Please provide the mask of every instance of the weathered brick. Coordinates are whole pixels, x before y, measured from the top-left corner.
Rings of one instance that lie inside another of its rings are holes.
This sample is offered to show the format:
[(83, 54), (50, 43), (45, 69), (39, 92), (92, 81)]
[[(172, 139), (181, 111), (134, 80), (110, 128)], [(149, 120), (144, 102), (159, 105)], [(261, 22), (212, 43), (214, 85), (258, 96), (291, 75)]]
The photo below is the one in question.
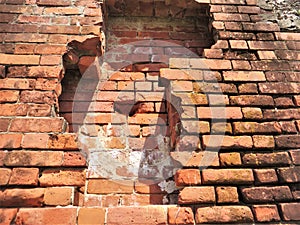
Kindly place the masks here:
[(250, 184), (254, 182), (254, 178), (253, 173), (251, 169), (207, 169), (202, 171), (202, 178), (203, 184)]
[(181, 169), (183, 170), (178, 170), (175, 175), (175, 182), (177, 186), (185, 186), (196, 185), (201, 184), (200, 170), (194, 169)]
[(19, 207), (17, 206), (24, 207), (31, 207), (29, 206), (41, 207), (43, 203), (44, 189), (40, 188), (28, 189), (20, 189), (14, 188), (16, 189), (7, 189), (3, 191), (0, 192), (0, 205), (3, 207)]
[(40, 166), (38, 167), (47, 166), (61, 166), (62, 162), (63, 152), (37, 151), (27, 151), (29, 150), (24, 151), (19, 150), (17, 151), (12, 151), (7, 153), (5, 158), (4, 161), (4, 165), (9, 166)]
[(264, 203), (277, 202), (288, 201), (292, 199), (293, 199), (291, 192), (288, 186), (277, 186), (275, 187), (260, 187), (242, 188), (241, 191), (245, 202), (250, 203)]
[(72, 202), (73, 188), (65, 187), (58, 187), (60, 188), (54, 187), (56, 188), (47, 188), (45, 189), (44, 202), (45, 205), (58, 206), (66, 206), (71, 204)]
[(237, 166), (242, 164), (241, 157), (240, 158), (240, 153), (236, 152), (233, 152), (229, 153), (221, 153), (219, 154), (220, 160), (221, 167), (222, 166)]
[(278, 41), (279, 40), (283, 40), (287, 41), (286, 40), (298, 41), (300, 40), (300, 36), (299, 33), (282, 32), (277, 32), (276, 34), (275, 32), (275, 35)]
[(197, 168), (202, 167), (215, 166), (219, 166), (219, 161), (218, 154), (214, 152), (208, 151), (204, 151), (206, 152), (193, 152), (191, 156), (189, 152), (188, 155), (189, 159), (187, 160), (188, 161), (184, 160), (184, 166), (191, 167), (195, 167)]
[(161, 188), (157, 185), (159, 184), (154, 183), (151, 181), (145, 181), (139, 182), (141, 181), (136, 181), (134, 184), (134, 189), (136, 193), (143, 194), (158, 194), (165, 193), (165, 192), (161, 190)]
[(288, 152), (290, 153), (293, 163), (296, 165), (300, 165), (300, 150), (292, 150)]
[(205, 59), (190, 59), (190, 64), (191, 68), (198, 69), (203, 69), (220, 70), (229, 70), (232, 68), (231, 64), (229, 60), (223, 60)]
[(32, 79), (26, 79), (10, 78), (0, 79), (0, 88), (3, 89), (33, 89), (34, 85), (35, 85), (35, 81)]
[(39, 64), (40, 56), (36, 55), (16, 55), (4, 54), (0, 54), (0, 62), (1, 64), (12, 65), (37, 65)]
[(0, 149), (3, 148), (7, 149), (11, 149), (20, 148), (21, 147), (21, 143), (23, 135), (22, 134), (8, 133), (6, 134), (0, 134)]
[(255, 179), (258, 184), (275, 183), (279, 182), (278, 181), (277, 175), (275, 170), (273, 169), (254, 169)]
[(250, 21), (249, 15), (245, 14), (237, 14), (221, 13), (214, 13), (213, 16), (214, 14), (214, 18), (217, 22), (218, 20), (221, 21)]
[(11, 175), (11, 170), (6, 168), (0, 168), (0, 185), (3, 186), (7, 185), (10, 179)]
[(103, 208), (80, 208), (78, 214), (78, 225), (95, 224), (105, 224), (105, 218), (106, 210)]
[(41, 149), (45, 148), (47, 147), (47, 143), (50, 135), (46, 134), (33, 133), (27, 134), (29, 133), (25, 134), (24, 135), (22, 143), (22, 148), (29, 148), (36, 149), (34, 148)]
[(278, 173), (279, 179), (285, 182), (290, 183), (299, 182), (300, 180), (300, 167), (298, 166), (294, 167), (288, 168), (280, 168), (278, 169)]
[(262, 110), (260, 108), (244, 107), (246, 108), (242, 108), (243, 115), (245, 119), (262, 119), (263, 117)]
[(219, 203), (238, 203), (239, 201), (239, 196), (236, 187), (229, 187), (223, 186), (225, 187), (216, 187), (217, 201)]
[(266, 94), (296, 94), (300, 92), (300, 85), (297, 83), (290, 83), (292, 82), (286, 83), (281, 83), (277, 82), (279, 83), (269, 83), (259, 84), (259, 89), (261, 93)]
[(54, 134), (50, 135), (47, 146), (50, 149), (54, 149), (71, 150), (77, 150), (78, 148), (78, 144), (76, 134), (69, 133), (66, 133), (62, 134)]
[(277, 147), (282, 148), (299, 148), (300, 146), (300, 136), (298, 135), (280, 135), (275, 137), (275, 140)]
[(26, 116), (28, 109), (28, 105), (22, 104), (1, 104), (1, 109), (0, 116)]
[(246, 223), (250, 223), (254, 221), (253, 216), (251, 211), (249, 207), (245, 206), (214, 206), (210, 207), (201, 207), (197, 209), (196, 216), (196, 223)]
[(53, 105), (57, 100), (57, 96), (51, 91), (22, 91), (20, 97), (20, 102), (29, 103), (45, 103), (51, 105)]
[(81, 153), (75, 152), (64, 152), (63, 161), (63, 162), (62, 166), (66, 166), (65, 167), (69, 166), (84, 167), (86, 166), (86, 162), (85, 158)]
[(43, 133), (54, 132), (62, 132), (64, 128), (65, 124), (65, 122), (63, 118), (37, 118), (31, 117), (33, 118), (17, 118), (13, 119), (11, 123), (10, 130), (12, 132), (39, 132)]
[(36, 208), (33, 210), (29, 208), (28, 209), (24, 208), (21, 208), (17, 214), (16, 220), (16, 224), (31, 225), (29, 224), (42, 225), (64, 224), (76, 224), (77, 210), (77, 208)]
[(0, 103), (10, 102), (9, 103), (17, 102), (19, 97), (19, 91), (2, 90), (1, 90), (0, 93)]
[(251, 66), (249, 62), (248, 61), (238, 60), (232, 60), (233, 71), (234, 70), (240, 70), (242, 71), (247, 70), (251, 70)]
[(285, 108), (294, 107), (294, 104), (291, 98), (285, 97), (279, 97), (275, 99), (274, 100), (275, 104), (278, 108), (279, 107)]
[(275, 148), (275, 142), (273, 136), (254, 135), (253, 138), (253, 143), (255, 148), (271, 148), (271, 149)]
[(194, 214), (192, 208), (188, 207), (172, 207), (168, 208), (168, 224), (173, 225), (180, 225), (189, 224), (191, 225), (195, 223), (194, 218)]
[(209, 148), (216, 148), (220, 147), (225, 149), (236, 148), (252, 148), (253, 144), (252, 138), (249, 136), (221, 136), (215, 135), (211, 136), (205, 135), (203, 137), (203, 143), (204, 147)]
[(11, 185), (28, 185), (37, 186), (38, 184), (39, 169), (37, 168), (13, 168), (11, 177), (9, 183)]
[(290, 119), (288, 120), (295, 119), (300, 119), (300, 109), (296, 108), (292, 109), (278, 109), (276, 110), (272, 109), (268, 110), (264, 110), (263, 115), (265, 119), (275, 119), (276, 117), (276, 120), (285, 120)]
[(62, 170), (56, 169), (47, 169), (42, 172), (42, 176), (39, 179), (40, 186), (84, 186), (85, 184), (85, 170), (83, 169), (60, 169)]
[(186, 187), (180, 191), (178, 198), (178, 203), (180, 204), (184, 204), (207, 203), (214, 203), (216, 200), (215, 194), (214, 187)]
[(257, 51), (257, 53), (259, 57), (259, 59), (264, 60), (278, 59), (277, 58), (275, 54), (274, 51)]
[(234, 122), (233, 127), (236, 134), (250, 134), (254, 133), (258, 134), (265, 133), (273, 133), (278, 134), (276, 133), (281, 133), (281, 129), (280, 125), (276, 122), (265, 122), (261, 123), (253, 122)]
[(280, 221), (280, 218), (277, 207), (276, 205), (254, 205), (253, 208), (254, 214), (256, 221), (261, 222), (267, 222), (276, 221)]
[(7, 132), (10, 124), (11, 119), (7, 118), (0, 118), (0, 132)]
[(252, 166), (259, 165), (265, 166), (272, 165), (289, 165), (291, 164), (291, 160), (287, 152), (278, 152), (274, 153), (246, 153), (242, 158), (244, 164), (249, 165), (254, 165)]
[(0, 214), (1, 222), (3, 225), (7, 225), (11, 224), (17, 213), (18, 209), (13, 208), (9, 209), (8, 208), (6, 209), (0, 209)]
[(257, 94), (258, 92), (257, 84), (251, 83), (247, 83), (245, 84), (240, 84), (238, 87), (239, 93), (242, 94), (253, 94), (253, 93)]
[(167, 220), (167, 215), (164, 207), (154, 206), (148, 206), (144, 207), (120, 207), (108, 208), (107, 219), (107, 225), (117, 225), (137, 224), (153, 225), (156, 224), (166, 224)]
[(262, 81), (266, 81), (266, 80), (265, 76), (263, 72), (255, 71), (227, 71), (223, 72), (224, 81), (242, 81), (253, 82)]
[(88, 193), (93, 194), (99, 194), (122, 193), (128, 193), (128, 194), (132, 193), (134, 188), (134, 184), (133, 181), (119, 180), (111, 180), (97, 179), (96, 179), (89, 180), (89, 181), (87, 189)]
[(241, 109), (240, 107), (217, 107), (197, 107), (197, 110), (198, 118), (203, 119), (240, 119), (242, 118), (242, 114)]
[(281, 210), (283, 213), (283, 217), (285, 221), (298, 221), (300, 220), (300, 216), (298, 212), (299, 212), (300, 208), (300, 204), (298, 203), (281, 203), (283, 204), (279, 204), (279, 206)]
[(231, 96), (230, 99), (230, 103), (234, 105), (251, 106), (262, 106), (260, 105), (267, 106), (273, 106), (274, 104), (273, 98), (270, 96), (259, 95), (255, 96), (249, 95), (241, 95), (237, 96)]
[(242, 40), (229, 40), (230, 45), (232, 49), (248, 49), (248, 46), (246, 41)]
[(290, 65), (288, 62), (280, 60), (263, 60), (261, 61), (252, 61), (250, 62), (253, 70), (264, 71), (275, 71), (279, 70), (284, 71), (289, 71), (291, 70)]

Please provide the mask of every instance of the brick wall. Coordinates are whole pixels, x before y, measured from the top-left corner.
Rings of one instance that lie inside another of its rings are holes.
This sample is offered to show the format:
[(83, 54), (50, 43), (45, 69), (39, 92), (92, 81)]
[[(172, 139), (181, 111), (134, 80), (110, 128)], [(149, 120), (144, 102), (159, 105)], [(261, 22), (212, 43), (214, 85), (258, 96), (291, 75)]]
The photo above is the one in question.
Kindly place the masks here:
[[(112, 16), (112, 5), (117, 10), (121, 1), (107, 1), (105, 8), (101, 2), (60, 0), (0, 0), (0, 39), (0, 105), (0, 224), (210, 224), (267, 224), (297, 224), (300, 220), (299, 186), (300, 178), (299, 161), (300, 133), (300, 71), (299, 64), (300, 34), (281, 32), (277, 24), (261, 21), (260, 15), (264, 13), (256, 4), (256, 0), (232, 0), (188, 1), (155, 1), (170, 11), (199, 8), (206, 10), (209, 3), (213, 29), (209, 29), (208, 16), (205, 21), (204, 32), (210, 43), (213, 36), (216, 42), (211, 46), (196, 46), (198, 55), (179, 54), (173, 59), (174, 51), (154, 61), (144, 45), (143, 55), (149, 58), (128, 59), (121, 53), (121, 63), (107, 53), (108, 63), (99, 68), (99, 60), (105, 59), (105, 50), (115, 30), (111, 24), (126, 17), (124, 10)], [(151, 1), (135, 2), (136, 17), (157, 12)], [(132, 30), (129, 26), (116, 42), (121, 43)], [(172, 32), (163, 37), (163, 41), (172, 39)], [(161, 158), (170, 160), (160, 166)], [(198, 15), (190, 12), (195, 20)], [(161, 18), (165, 27), (166, 17)], [(139, 168), (147, 168), (146, 172)]]

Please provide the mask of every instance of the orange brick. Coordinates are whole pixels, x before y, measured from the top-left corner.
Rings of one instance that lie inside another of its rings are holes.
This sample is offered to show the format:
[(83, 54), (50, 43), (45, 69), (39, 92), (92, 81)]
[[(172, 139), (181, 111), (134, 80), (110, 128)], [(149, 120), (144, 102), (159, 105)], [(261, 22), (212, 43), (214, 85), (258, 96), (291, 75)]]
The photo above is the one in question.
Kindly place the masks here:
[(10, 133), (12, 134), (7, 133), (9, 134), (0, 134), (0, 150), (1, 148), (10, 149), (19, 148), (21, 147), (21, 143), (23, 135), (22, 134), (18, 134)]
[(188, 186), (201, 184), (200, 170), (196, 169), (181, 169), (183, 170), (178, 170), (175, 175), (175, 180), (176, 186)]
[(248, 49), (247, 42), (243, 40), (229, 40), (230, 45), (232, 49)]
[(47, 147), (47, 143), (49, 138), (49, 135), (47, 134), (42, 134), (34, 133), (32, 134), (25, 134), (23, 138), (22, 145), (23, 148), (32, 148), (32, 149), (36, 148), (45, 149)]
[(216, 148), (220, 147), (224, 149), (237, 148), (252, 148), (253, 144), (252, 138), (249, 136), (222, 136), (214, 135), (210, 136), (208, 135), (204, 135), (203, 138), (203, 143), (204, 147), (209, 148)]
[(15, 168), (12, 170), (12, 174), (9, 183), (11, 185), (30, 185), (37, 186), (38, 184), (39, 169), (37, 168)]
[(168, 208), (168, 224), (172, 225), (185, 224), (189, 224), (191, 225), (195, 223), (194, 218), (194, 214), (192, 208), (188, 207), (172, 207)]
[(243, 118), (242, 114), (241, 109), (240, 107), (217, 107), (197, 107), (197, 110), (198, 118), (203, 119), (241, 119)]
[(7, 153), (5, 158), (4, 159), (4, 165), (9, 166), (50, 166), (48, 167), (55, 166), (61, 166), (62, 162), (63, 152), (55, 151), (57, 152), (43, 151), (27, 151), (29, 150), (24, 151), (20, 150), (15, 150), (17, 151), (12, 151)]
[(11, 169), (1, 168), (0, 169), (0, 185), (3, 186), (7, 185), (10, 179), (11, 175)]
[(1, 107), (0, 116), (26, 116), (26, 115), (28, 111), (28, 105), (22, 104), (2, 104)]
[(181, 204), (192, 204), (199, 203), (203, 204), (208, 203), (214, 203), (216, 200), (215, 194), (214, 187), (186, 187), (180, 191), (178, 198), (178, 203)]
[(165, 193), (165, 192), (161, 190), (162, 189), (158, 186), (159, 185), (150, 181), (144, 181), (142, 182), (136, 181), (134, 185), (135, 192), (141, 194), (158, 194)]
[(220, 164), (223, 166), (234, 166), (241, 165), (242, 163), (240, 155), (240, 153), (236, 152), (233, 152), (229, 153), (220, 153), (219, 158), (220, 156)]
[(73, 150), (77, 150), (78, 148), (78, 146), (76, 134), (70, 133), (66, 133), (62, 134), (54, 134), (50, 135), (48, 143), (48, 145), (47, 145), (49, 149), (54, 149)]
[(223, 60), (205, 59), (190, 59), (190, 64), (191, 68), (198, 69), (203, 69), (220, 70), (228, 70), (232, 69), (232, 68), (231, 64), (229, 60)]
[(255, 219), (259, 222), (267, 222), (276, 221), (280, 221), (280, 218), (277, 207), (276, 205), (254, 205), (253, 207)]
[(275, 55), (274, 51), (257, 51), (258, 55), (261, 60), (266, 60), (271, 59), (269, 60), (273, 59), (277, 59), (276, 55)]
[(257, 148), (271, 148), (271, 149), (275, 148), (275, 142), (273, 136), (266, 136), (254, 135), (253, 138), (254, 147)]
[(11, 208), (13, 209), (0, 209), (0, 213), (1, 223), (5, 225), (11, 224), (17, 213), (18, 209)]
[(89, 180), (88, 185), (88, 193), (93, 194), (102, 194), (121, 193), (128, 193), (128, 194), (132, 193), (134, 188), (134, 184), (133, 181), (121, 180), (115, 180), (93, 179), (94, 180)]
[(40, 56), (34, 55), (14, 55), (4, 54), (0, 54), (0, 62), (1, 64), (12, 65), (38, 65), (40, 60)]
[(79, 209), (78, 218), (78, 225), (84, 225), (88, 224), (93, 225), (101, 225), (105, 223), (105, 218), (106, 210), (103, 208), (81, 208)]
[(236, 187), (229, 187), (223, 186), (225, 187), (218, 187), (216, 188), (217, 200), (218, 203), (238, 203), (239, 201), (239, 196)]
[(85, 170), (83, 169), (61, 169), (63, 170), (55, 169), (47, 169), (43, 171), (42, 175), (39, 179), (40, 186), (84, 186), (85, 184)]
[[(24, 209), (20, 209), (17, 215), (16, 220), (16, 224), (28, 224), (43, 225), (64, 224), (76, 224), (77, 214), (77, 208), (42, 208), (30, 209), (22, 208)], [(38, 220), (35, 218), (39, 218)]]
[(65, 187), (56, 187), (54, 188), (46, 188), (45, 190), (44, 201), (45, 205), (58, 206), (66, 206), (71, 204), (72, 202), (73, 188)]

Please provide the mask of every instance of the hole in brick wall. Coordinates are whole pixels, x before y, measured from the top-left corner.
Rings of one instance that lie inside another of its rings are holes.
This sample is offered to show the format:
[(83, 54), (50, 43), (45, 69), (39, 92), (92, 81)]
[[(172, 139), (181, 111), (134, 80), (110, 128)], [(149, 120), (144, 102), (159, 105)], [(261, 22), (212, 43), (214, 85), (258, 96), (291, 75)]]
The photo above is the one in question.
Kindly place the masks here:
[[(204, 48), (209, 48), (213, 43), (212, 33), (210, 28), (209, 5), (197, 3), (195, 0), (177, 0), (173, 1), (167, 0), (140, 1), (122, 0), (107, 0), (105, 3), (107, 13), (105, 26), (106, 34), (106, 49), (110, 50), (124, 44), (132, 43), (144, 40), (162, 40), (182, 46), (201, 56)], [(168, 45), (163, 47), (157, 46), (152, 49), (152, 58), (147, 60), (154, 61), (154, 59), (163, 55), (182, 56), (182, 49), (177, 46)], [(143, 57), (143, 46), (135, 49), (135, 54), (140, 54), (140, 58)]]

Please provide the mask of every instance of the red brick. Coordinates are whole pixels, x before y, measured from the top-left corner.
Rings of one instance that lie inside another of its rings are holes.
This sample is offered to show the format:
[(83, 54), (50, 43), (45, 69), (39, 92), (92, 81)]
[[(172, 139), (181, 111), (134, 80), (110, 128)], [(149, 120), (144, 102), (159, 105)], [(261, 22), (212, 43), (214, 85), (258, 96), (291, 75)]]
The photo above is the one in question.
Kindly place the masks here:
[(234, 152), (230, 153), (221, 153), (219, 154), (220, 160), (221, 167), (222, 166), (234, 166), (241, 165), (242, 163), (240, 155), (241, 154), (237, 152)]
[(71, 4), (71, 0), (56, 0), (58, 1), (54, 0), (37, 0), (37, 4), (41, 6), (70, 6)]
[(164, 124), (166, 120), (165, 116), (163, 115), (158, 116), (158, 114), (135, 114), (135, 115), (129, 118), (129, 123), (132, 124), (144, 124), (142, 125), (151, 124)]
[(22, 104), (3, 104), (1, 105), (2, 111), (0, 113), (1, 116), (26, 116), (28, 109), (28, 105)]
[(281, 203), (283, 204), (279, 204), (279, 206), (283, 214), (283, 219), (286, 221), (298, 221), (300, 220), (300, 216), (298, 212), (299, 212), (300, 208), (300, 204), (298, 203)]
[(197, 209), (196, 216), (196, 223), (218, 223), (216, 224), (225, 223), (249, 223), (253, 222), (253, 216), (251, 211), (249, 207), (245, 206), (214, 206), (210, 207), (201, 207)]
[(241, 191), (245, 202), (250, 203), (264, 203), (277, 202), (288, 201), (292, 199), (292, 195), (290, 190), (288, 186), (277, 186), (275, 187), (258, 187), (242, 188)]
[(218, 59), (223, 58), (223, 51), (220, 49), (204, 49), (204, 56), (207, 58), (213, 58)]
[(62, 166), (66, 166), (64, 167), (71, 166), (84, 167), (86, 166), (86, 162), (85, 158), (81, 153), (73, 152), (64, 152), (63, 162)]
[(253, 173), (251, 169), (206, 169), (202, 171), (202, 178), (203, 184), (250, 184), (254, 182), (254, 180)]
[(17, 54), (34, 54), (34, 50), (37, 45), (35, 44), (16, 44), (14, 53)]
[(214, 13), (213, 15), (215, 20), (218, 21), (218, 20), (221, 21), (250, 21), (249, 15), (245, 14), (237, 14), (221, 13)]
[(66, 206), (71, 204), (72, 202), (73, 192), (73, 188), (63, 187), (59, 188), (47, 188), (45, 189), (44, 202), (45, 205), (58, 206)]
[(241, 119), (242, 117), (242, 115), (241, 108), (237, 107), (228, 107), (224, 108), (220, 107), (197, 107), (197, 110), (198, 118), (203, 119), (212, 119), (210, 118), (217, 119)]
[(300, 146), (300, 136), (298, 135), (283, 135), (275, 137), (276, 146), (279, 148), (299, 148)]
[(189, 224), (191, 225), (195, 223), (194, 219), (194, 215), (193, 210), (189, 207), (172, 207), (168, 208), (168, 224), (173, 225), (182, 225)]
[(239, 22), (225, 22), (224, 25), (225, 23), (225, 27), (227, 31), (230, 30), (238, 31), (242, 30), (242, 24)]
[(101, 194), (120, 193), (128, 193), (128, 194), (132, 193), (134, 188), (134, 184), (133, 181), (119, 180), (111, 180), (97, 179), (99, 180), (94, 179), (93, 180), (89, 180), (88, 187), (88, 193), (97, 194)]
[(165, 208), (160, 206), (147, 206), (145, 207), (122, 207), (108, 208), (107, 221), (107, 225), (119, 225), (138, 224), (150, 225), (159, 224), (166, 224), (167, 220), (167, 215), (165, 211)]
[(239, 196), (236, 187), (229, 187), (223, 186), (225, 187), (216, 187), (217, 201), (219, 203), (238, 203), (239, 201)]
[(276, 183), (278, 182), (278, 180), (276, 172), (274, 169), (254, 169), (255, 179), (258, 184)]
[(11, 119), (7, 118), (0, 118), (0, 132), (4, 132), (8, 131), (8, 130), (10, 123)]
[(0, 103), (7, 102), (11, 102), (9, 103), (16, 102), (17, 102), (19, 97), (19, 91), (1, 90), (3, 91), (0, 91)]
[(275, 99), (274, 98), (275, 104), (276, 106), (284, 108), (293, 107), (294, 105), (293, 100), (291, 98), (285, 97), (279, 97)]
[(29, 55), (31, 56), (25, 55), (14, 55), (4, 54), (0, 54), (0, 62), (1, 64), (14, 65), (37, 65), (39, 64), (40, 56), (34, 55)]
[(240, 148), (252, 148), (253, 144), (252, 138), (249, 136), (225, 136), (211, 135), (213, 136), (204, 135), (203, 138), (203, 143), (204, 147), (209, 148), (217, 148), (219, 147), (223, 149)]
[[(219, 161), (218, 154), (217, 154), (214, 152), (204, 151), (206, 152), (193, 152), (191, 156), (189, 152), (189, 158), (188, 160), (183, 163), (185, 163), (184, 166), (191, 167), (195, 167), (197, 168), (202, 167), (215, 166), (219, 166)], [(176, 160), (176, 157), (175, 158)]]
[(298, 166), (294, 167), (288, 168), (282, 168), (278, 169), (278, 173), (279, 179), (287, 183), (293, 183), (300, 182), (300, 167)]
[[(297, 108), (293, 109), (283, 109), (271, 110), (273, 109), (267, 110), (269, 109), (264, 110), (263, 115), (264, 113), (263, 117), (266, 119), (272, 119), (276, 118), (276, 120), (280, 120), (295, 119), (297, 120), (300, 119), (300, 110)], [(288, 134), (286, 137), (289, 139)], [(279, 138), (279, 139), (283, 138), (284, 140), (284, 137)], [(293, 143), (289, 143), (287, 144), (291, 144)], [(292, 137), (291, 139), (293, 139)]]
[(259, 89), (261, 93), (266, 94), (298, 94), (300, 91), (300, 85), (297, 83), (283, 83), (279, 82), (277, 83), (273, 83), (259, 84)]
[(9, 183), (11, 185), (30, 185), (37, 186), (38, 184), (39, 169), (35, 168), (13, 168), (11, 177)]
[(23, 148), (30, 148), (34, 149), (35, 148), (40, 148), (38, 149), (44, 148), (44, 150), (47, 146), (47, 143), (49, 138), (48, 134), (39, 134), (35, 133), (33, 134), (25, 134), (23, 138), (22, 145)]
[(248, 41), (249, 48), (252, 50), (270, 50), (285, 49), (287, 48), (284, 42), (279, 42), (263, 41)]
[(210, 48), (215, 49), (225, 49), (229, 48), (229, 46), (228, 41), (224, 40), (219, 40)]
[(10, 128), (11, 133), (12, 132), (40, 132), (44, 133), (49, 132), (62, 132), (65, 125), (64, 119), (60, 118), (17, 118), (13, 120), (12, 120)]
[(11, 133), (13, 134), (0, 134), (0, 148), (11, 149), (19, 148), (21, 147), (21, 143), (23, 135), (21, 134), (15, 134)]
[(18, 209), (10, 208), (12, 209), (0, 209), (0, 212), (1, 224), (6, 225), (7, 225), (11, 224), (15, 217), (17, 213)]
[(277, 40), (286, 40), (299, 41), (300, 39), (300, 34), (298, 33), (281, 32), (276, 32), (278, 33), (275, 33)]
[(274, 104), (273, 98), (271, 96), (257, 95), (241, 95), (237, 96), (231, 96), (230, 99), (230, 103), (233, 105), (252, 106), (262, 106), (260, 105), (269, 106), (273, 106)]
[(82, 169), (61, 169), (63, 170), (55, 169), (47, 169), (43, 171), (42, 175), (39, 179), (40, 186), (84, 186), (85, 184), (85, 171)]
[(245, 81), (249, 82), (266, 81), (266, 80), (265, 76), (263, 72), (255, 71), (227, 71), (223, 72), (224, 81)]
[(29, 225), (33, 224), (38, 225), (43, 225), (64, 224), (76, 224), (77, 210), (77, 208), (42, 208), (30, 209), (22, 208), (24, 209), (20, 209), (17, 215), (16, 220), (16, 224), (19, 225)]
[(0, 168), (0, 185), (3, 186), (7, 185), (10, 179), (11, 175), (11, 170), (9, 169), (4, 168)]
[(14, 188), (16, 189), (7, 189), (3, 191), (0, 192), (0, 205), (3, 207), (31, 207), (29, 206), (36, 207), (41, 207), (43, 203), (44, 189), (40, 188), (28, 189), (20, 189)]
[(94, 224), (95, 225), (105, 224), (105, 220), (106, 210), (103, 208), (81, 208), (79, 209), (78, 218), (78, 225)]
[(8, 152), (4, 160), (4, 165), (9, 166), (40, 166), (38, 167), (45, 166), (49, 167), (52, 166), (61, 166), (62, 162), (63, 152), (37, 151), (31, 151), (25, 150), (27, 151), (16, 150), (18, 151), (14, 151)]
[(178, 170), (175, 175), (175, 180), (176, 186), (185, 186), (196, 185), (201, 184), (200, 170), (196, 169), (181, 169), (183, 170)]
[(5, 89), (32, 89), (34, 87), (35, 83), (36, 82), (32, 79), (21, 79), (7, 78), (5, 79), (1, 79), (0, 82), (0, 88)]
[(253, 208), (254, 214), (256, 221), (261, 222), (267, 222), (276, 221), (280, 221), (280, 217), (278, 212), (277, 207), (276, 205), (254, 205)]

